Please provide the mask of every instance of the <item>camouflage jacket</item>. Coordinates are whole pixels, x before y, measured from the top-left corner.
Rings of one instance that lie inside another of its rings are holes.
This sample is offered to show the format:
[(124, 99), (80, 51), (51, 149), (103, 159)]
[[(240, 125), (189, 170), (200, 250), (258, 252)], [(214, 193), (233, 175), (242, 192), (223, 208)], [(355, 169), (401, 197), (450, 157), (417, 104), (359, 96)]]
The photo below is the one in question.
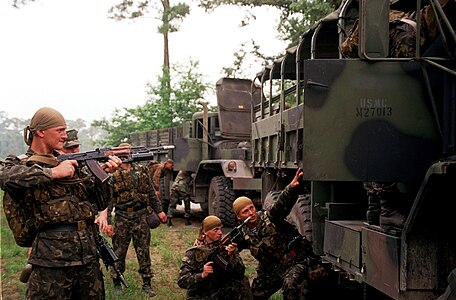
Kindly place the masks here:
[[(125, 217), (135, 217), (134, 212), (138, 211), (149, 206), (157, 213), (163, 212), (162, 211), (161, 203), (156, 196), (154, 188), (148, 172), (147, 168), (141, 166), (133, 163), (131, 170), (117, 170), (112, 176), (111, 182), (113, 186), (113, 193), (112, 198), (108, 207), (109, 214), (115, 206), (116, 213), (123, 215)], [(131, 213), (126, 212), (131, 210)]]
[[(298, 188), (292, 188), (288, 185), (269, 211), (261, 211), (257, 212), (257, 222), (256, 227), (252, 228), (246, 226), (242, 229), (245, 235), (243, 240), (238, 243), (241, 249), (249, 248), (250, 252), (259, 262), (259, 268), (266, 272), (278, 274), (281, 277), (286, 270), (294, 264), (305, 260), (308, 254), (312, 252), (311, 243), (302, 237), (294, 227), (285, 220), (297, 200), (298, 194)], [(289, 243), (293, 241), (297, 241), (291, 244)]]
[[(70, 179), (62, 179), (56, 180), (52, 179), (51, 166), (36, 161), (23, 163), (26, 159), (10, 155), (4, 161), (0, 162), (0, 187), (9, 193), (13, 199), (17, 199), (31, 204), (32, 213), (35, 219), (35, 227), (39, 230), (32, 246), (33, 250), (29, 259), (30, 263), (47, 267), (59, 267), (83, 265), (97, 258), (93, 221), (96, 213), (90, 199), (97, 191), (89, 177), (78, 172)], [(63, 224), (71, 224), (76, 226), (77, 230), (57, 231), (48, 230)], [(30, 148), (25, 155), (30, 158), (34, 153)]]
[(205, 243), (201, 245), (192, 247), (186, 251), (185, 256), (183, 257), (178, 280), (179, 287), (187, 290), (187, 299), (235, 299), (241, 289), (240, 282), (244, 277), (245, 267), (239, 255), (235, 253), (230, 262), (230, 271), (224, 271), (215, 269), (214, 273), (205, 278), (201, 277), (204, 265), (208, 262), (207, 258), (212, 249)]
[(191, 177), (186, 174), (182, 171), (179, 171), (173, 183), (171, 190), (177, 192), (188, 194), (190, 194), (190, 191)]
[(152, 162), (148, 165), (148, 166), (151, 176), (153, 184), (155, 190), (158, 191), (160, 190), (160, 179), (162, 176), (162, 175), (164, 168), (164, 163)]

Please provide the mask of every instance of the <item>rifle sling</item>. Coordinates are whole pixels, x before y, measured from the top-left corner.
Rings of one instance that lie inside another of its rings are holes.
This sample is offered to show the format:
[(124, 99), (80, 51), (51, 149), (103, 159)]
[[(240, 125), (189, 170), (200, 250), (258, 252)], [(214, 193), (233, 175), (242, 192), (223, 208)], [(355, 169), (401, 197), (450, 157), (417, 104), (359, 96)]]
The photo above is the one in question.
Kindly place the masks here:
[(27, 159), (27, 163), (31, 162), (34, 163), (39, 163), (48, 165), (52, 167), (56, 167), (59, 163), (59, 162), (55, 156), (47, 154), (34, 154)]

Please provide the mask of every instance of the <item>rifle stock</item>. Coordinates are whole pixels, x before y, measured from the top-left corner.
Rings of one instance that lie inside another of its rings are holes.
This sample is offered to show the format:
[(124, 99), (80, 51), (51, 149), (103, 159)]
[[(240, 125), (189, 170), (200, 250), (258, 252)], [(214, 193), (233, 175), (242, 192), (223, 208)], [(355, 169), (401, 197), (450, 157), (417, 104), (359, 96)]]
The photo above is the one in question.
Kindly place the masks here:
[(165, 151), (176, 148), (172, 144), (163, 146), (148, 148), (142, 146), (126, 147), (114, 147), (98, 148), (91, 151), (67, 154), (63, 154), (57, 157), (60, 162), (66, 160), (76, 160), (81, 165), (86, 165), (90, 171), (99, 181), (104, 182), (109, 179), (109, 175), (103, 170), (103, 166), (99, 163), (108, 162), (109, 156), (114, 155), (120, 158), (123, 163), (127, 163), (150, 160), (154, 160), (154, 153), (158, 153), (162, 151)]
[(127, 288), (129, 287), (128, 283), (124, 277), (120, 272), (115, 265), (115, 264), (119, 259), (106, 239), (98, 232), (97, 245), (97, 251), (105, 266), (107, 270), (109, 266), (115, 271), (122, 284)]

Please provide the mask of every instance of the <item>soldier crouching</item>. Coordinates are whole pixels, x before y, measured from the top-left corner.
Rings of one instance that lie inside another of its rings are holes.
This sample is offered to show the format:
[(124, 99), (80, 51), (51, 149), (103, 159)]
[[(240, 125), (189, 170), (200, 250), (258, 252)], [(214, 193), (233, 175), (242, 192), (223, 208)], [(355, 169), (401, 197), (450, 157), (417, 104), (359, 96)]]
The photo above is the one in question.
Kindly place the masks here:
[(215, 216), (208, 216), (203, 221), (198, 239), (196, 245), (187, 250), (183, 258), (178, 281), (178, 286), (187, 290), (187, 299), (213, 299), (218, 300), (223, 299), (236, 300), (252, 299), (248, 279), (244, 276), (245, 267), (237, 251), (235, 244), (231, 244), (225, 248), (226, 250), (225, 256), (227, 259), (228, 264), (225, 269), (220, 267), (214, 261), (208, 261), (208, 257), (213, 249), (219, 245), (222, 237), (222, 224), (219, 218)]

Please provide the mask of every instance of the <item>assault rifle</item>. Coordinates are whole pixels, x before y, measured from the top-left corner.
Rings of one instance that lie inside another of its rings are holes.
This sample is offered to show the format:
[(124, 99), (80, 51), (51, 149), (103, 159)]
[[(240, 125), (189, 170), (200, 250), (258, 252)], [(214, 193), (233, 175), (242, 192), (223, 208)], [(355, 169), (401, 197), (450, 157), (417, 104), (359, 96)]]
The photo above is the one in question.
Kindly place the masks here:
[(115, 264), (119, 259), (115, 253), (107, 240), (98, 232), (97, 241), (97, 251), (100, 258), (102, 259), (107, 270), (109, 266), (116, 272), (116, 273), (122, 284), (127, 288), (129, 287), (128, 283), (124, 277), (120, 272), (115, 265)]
[(220, 269), (223, 271), (227, 271), (229, 267), (229, 264), (225, 248), (229, 243), (237, 243), (244, 235), (241, 229), (247, 224), (251, 217), (246, 218), (241, 224), (234, 228), (221, 239), (220, 243), (216, 247), (212, 249), (208, 256), (206, 260), (207, 262), (212, 261), (215, 263), (215, 267)]
[(104, 182), (110, 177), (102, 168), (99, 162), (107, 162), (110, 155), (114, 155), (120, 158), (125, 163), (150, 160), (154, 160), (154, 154), (159, 153), (164, 150), (175, 149), (174, 145), (166, 145), (163, 146), (148, 148), (142, 146), (124, 147), (112, 147), (98, 148), (91, 151), (58, 155), (57, 159), (61, 162), (65, 160), (76, 160), (79, 165), (86, 165), (95, 177), (102, 182)]

